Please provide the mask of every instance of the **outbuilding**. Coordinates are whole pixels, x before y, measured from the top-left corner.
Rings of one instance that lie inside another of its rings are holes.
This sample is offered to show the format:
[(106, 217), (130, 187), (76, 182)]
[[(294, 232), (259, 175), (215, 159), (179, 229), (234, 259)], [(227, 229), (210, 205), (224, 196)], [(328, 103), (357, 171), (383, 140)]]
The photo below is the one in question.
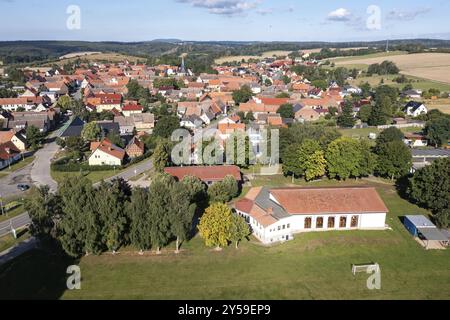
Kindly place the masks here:
[(415, 237), (421, 240), (423, 244), (426, 249), (443, 248), (449, 244), (449, 240), (448, 235), (445, 234), (434, 225), (429, 219), (422, 215), (410, 215), (404, 217), (404, 224), (406, 229)]

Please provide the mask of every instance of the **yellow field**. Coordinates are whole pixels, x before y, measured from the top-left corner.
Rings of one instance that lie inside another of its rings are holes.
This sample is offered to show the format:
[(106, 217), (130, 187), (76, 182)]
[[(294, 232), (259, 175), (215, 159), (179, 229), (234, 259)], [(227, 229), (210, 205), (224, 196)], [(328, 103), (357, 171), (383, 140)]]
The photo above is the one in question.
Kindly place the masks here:
[(73, 62), (77, 59), (86, 60), (90, 62), (99, 62), (103, 61), (112, 62), (121, 62), (125, 60), (127, 60), (131, 62), (137, 62), (139, 59), (144, 60), (143, 58), (128, 55), (124, 55), (116, 53), (94, 53), (96, 54), (85, 55), (78, 57), (77, 56), (69, 58), (60, 59), (60, 61), (56, 64), (61, 66), (69, 62)]
[(386, 55), (378, 57), (365, 58), (363, 57), (354, 57), (354, 59), (348, 58), (344, 60), (335, 60), (335, 65), (363, 64), (368, 65), (376, 63), (380, 63), (385, 60), (389, 60), (395, 63), (400, 69), (402, 74), (446, 83), (450, 83), (450, 54), (444, 53), (422, 53), (418, 54), (398, 54), (387, 57)]
[(258, 59), (258, 60), (266, 58), (270, 58), (276, 56), (286, 56), (292, 52), (293, 51), (285, 51), (279, 50), (277, 51), (271, 51), (265, 52), (259, 56), (253, 55), (252, 57), (251, 55), (247, 56), (236, 56), (222, 57), (215, 60), (215, 64), (220, 64), (234, 62), (239, 62), (243, 60), (247, 61), (251, 59)]
[(439, 99), (435, 100), (426, 100), (424, 101), (429, 110), (435, 109), (439, 110), (444, 113), (449, 114), (450, 114), (450, 99)]

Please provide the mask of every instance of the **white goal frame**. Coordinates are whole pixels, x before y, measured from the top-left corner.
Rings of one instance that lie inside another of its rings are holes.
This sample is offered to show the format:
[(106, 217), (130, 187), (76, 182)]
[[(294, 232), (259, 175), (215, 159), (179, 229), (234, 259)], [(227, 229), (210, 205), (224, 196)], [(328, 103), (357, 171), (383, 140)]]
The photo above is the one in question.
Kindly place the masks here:
[(352, 266), (352, 274), (355, 275), (357, 274), (355, 273), (363, 273), (361, 272), (367, 273), (370, 268), (370, 270), (374, 270), (378, 273), (380, 271), (380, 267), (378, 263), (374, 263), (372, 264), (358, 264), (360, 265), (354, 264)]

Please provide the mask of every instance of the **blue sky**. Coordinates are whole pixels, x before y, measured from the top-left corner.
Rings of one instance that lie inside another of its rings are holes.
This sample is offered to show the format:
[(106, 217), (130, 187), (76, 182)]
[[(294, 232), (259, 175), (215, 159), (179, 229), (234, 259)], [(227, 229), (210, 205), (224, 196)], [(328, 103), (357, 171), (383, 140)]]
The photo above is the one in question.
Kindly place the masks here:
[[(228, 40), (243, 41), (248, 40), (271, 41), (341, 41), (425, 37), (450, 39), (450, 1), (444, 0), (390, 0), (351, 0), (347, 1), (327, 0), (174, 0), (57, 0), (0, 0), (0, 40), (38, 40), (141, 41), (163, 38), (174, 38), (186, 40)], [(81, 29), (69, 30), (66, 23), (69, 17), (66, 11), (69, 5), (78, 5), (81, 11)], [(368, 18), (372, 22), (371, 15), (378, 12), (380, 18), (367, 25)], [(376, 5), (375, 11), (367, 12), (369, 5)]]

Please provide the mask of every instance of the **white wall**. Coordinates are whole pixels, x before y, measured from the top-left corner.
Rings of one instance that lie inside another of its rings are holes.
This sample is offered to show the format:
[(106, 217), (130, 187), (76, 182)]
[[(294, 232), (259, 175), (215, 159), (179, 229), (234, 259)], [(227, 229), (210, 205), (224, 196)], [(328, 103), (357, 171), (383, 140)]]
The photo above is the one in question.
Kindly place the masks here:
[[(341, 230), (374, 229), (384, 229), (385, 225), (386, 213), (362, 214), (310, 215), (293, 215), (284, 219), (282, 219), (271, 225), (264, 228), (254, 219), (245, 213), (238, 211), (238, 213), (247, 218), (255, 236), (262, 242), (266, 244), (274, 243), (282, 241), (286, 241), (286, 235), (290, 241), (296, 233), (320, 231)], [(328, 220), (331, 216), (335, 218), (334, 228), (328, 228)], [(305, 229), (305, 218), (311, 218), (311, 229)], [(352, 216), (358, 216), (358, 223), (356, 227), (351, 226)], [(323, 217), (323, 228), (317, 228), (317, 218)], [(346, 217), (346, 227), (340, 227), (340, 217)]]

